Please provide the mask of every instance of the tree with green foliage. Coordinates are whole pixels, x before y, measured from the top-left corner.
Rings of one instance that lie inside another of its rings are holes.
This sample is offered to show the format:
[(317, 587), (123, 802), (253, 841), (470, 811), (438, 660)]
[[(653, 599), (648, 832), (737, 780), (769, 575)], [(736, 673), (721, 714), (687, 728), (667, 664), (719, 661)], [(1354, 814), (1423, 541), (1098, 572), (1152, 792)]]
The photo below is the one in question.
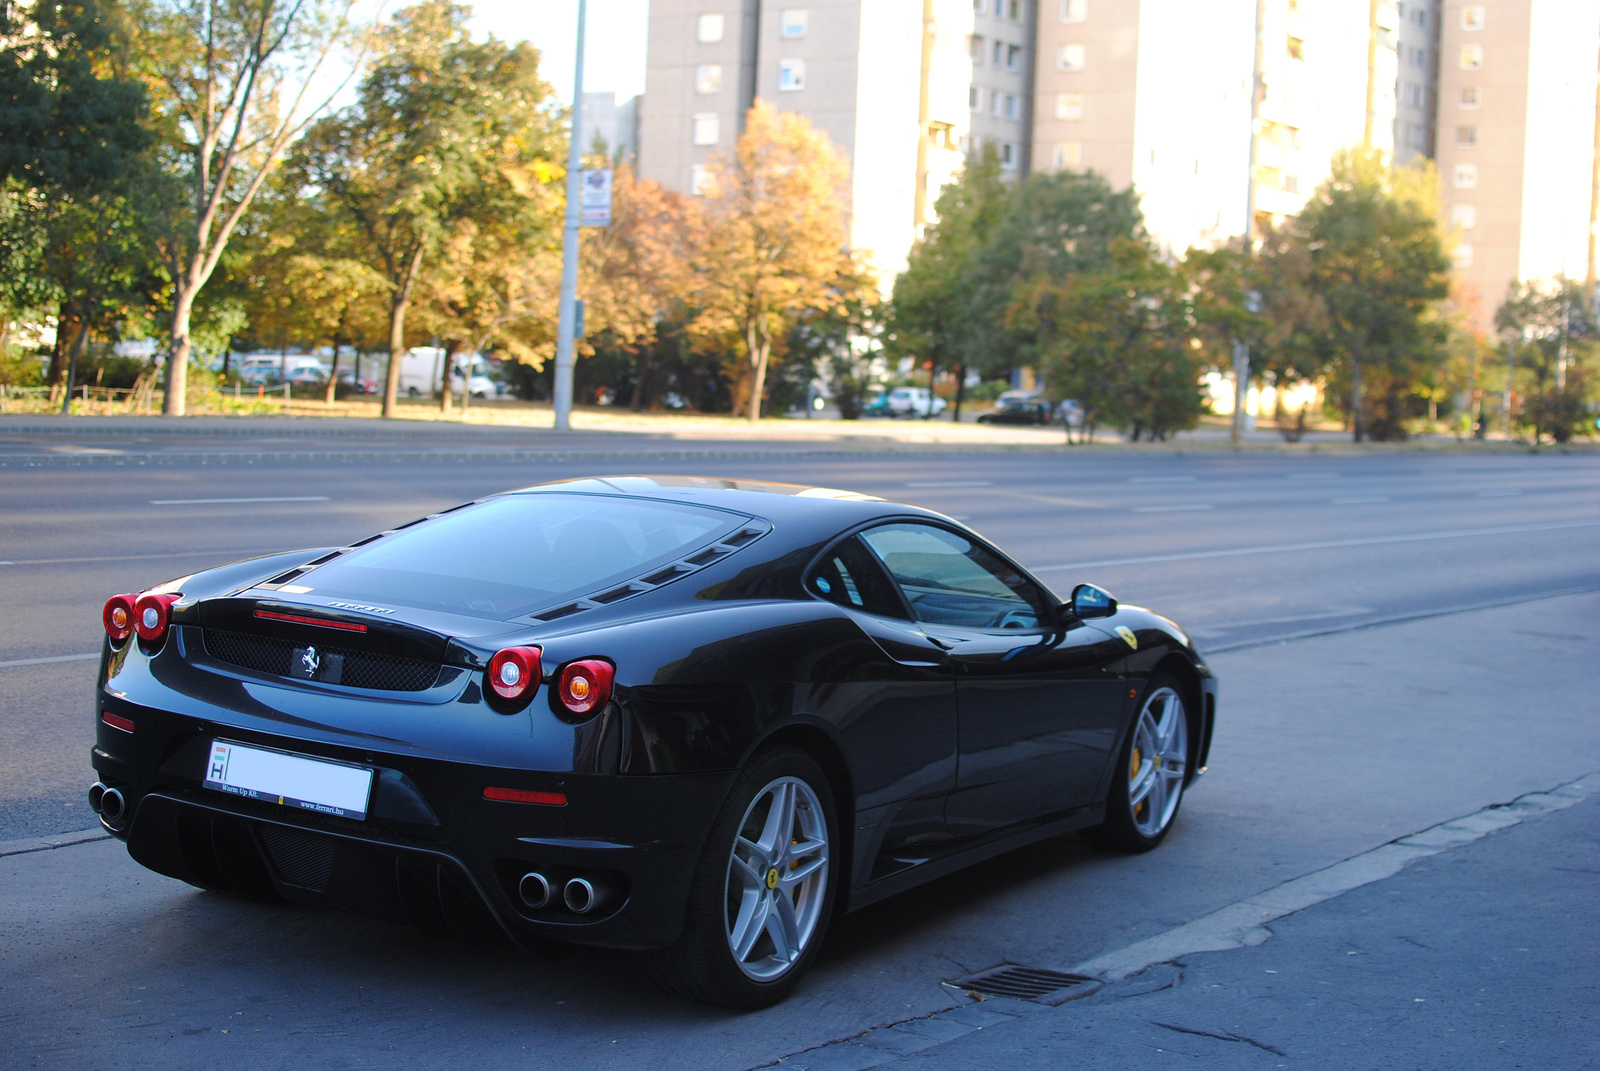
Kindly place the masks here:
[[(1330, 176), (1290, 225), (1291, 238), (1303, 247), (1305, 260), (1304, 289), (1319, 299), (1325, 319), (1318, 341), (1302, 351), (1323, 356), (1322, 373), (1347, 381), (1354, 441), (1363, 441), (1370, 422), (1375, 438), (1403, 436), (1401, 403), (1419, 369), (1443, 361), (1443, 330), (1435, 314), (1437, 303), (1447, 296), (1450, 265), (1438, 226), (1437, 181), (1431, 168), (1391, 168), (1379, 151), (1353, 149), (1335, 156)], [(1363, 383), (1369, 372), (1376, 374), (1377, 383)]]
[(159, 136), (157, 156), (167, 181), (148, 199), (162, 221), (156, 238), (171, 279), (169, 346), (163, 413), (180, 416), (186, 411), (189, 364), (194, 346), (193, 322), (199, 295), (215, 273), (234, 234), (271, 173), (303, 131), (343, 87), (335, 85), (319, 97), (319, 71), (348, 37), (351, 0), (142, 0), (133, 40), (136, 64), (153, 90), (153, 124)]
[(1091, 441), (1096, 424), (1108, 422), (1122, 426), (1134, 441), (1145, 435), (1161, 441), (1177, 431), (1193, 427), (1204, 407), (1198, 381), (1204, 345), (1196, 330), (1193, 293), (1179, 271), (1161, 261), (1147, 241), (1125, 236), (1109, 241), (1104, 262), (1054, 279), (1040, 272), (1012, 306), (1010, 325), (1030, 335), (1052, 393), (1077, 400), (1084, 412), (1084, 434)]
[(527, 43), (508, 45), (497, 40), (473, 41), (467, 27), (468, 9), (442, 0), (431, 0), (400, 10), (378, 35), (377, 54), (352, 106), (314, 125), (297, 155), (306, 183), (351, 217), (363, 236), (369, 262), (383, 277), (387, 286), (389, 358), (382, 415), (394, 416), (401, 361), (408, 347), (406, 317), (427, 265), (442, 249), (456, 226), (470, 222), (478, 228), (554, 227), (561, 203), (547, 193), (562, 179), (563, 134), (551, 87), (538, 75), (539, 52)]
[(1063, 172), (1031, 174), (1015, 191), (999, 221), (993, 226), (980, 253), (970, 263), (960, 285), (966, 296), (965, 322), (969, 341), (963, 346), (968, 361), (989, 375), (1010, 368), (1039, 364), (1047, 345), (1027, 326), (1031, 321), (1009, 315), (1019, 296), (1029, 294), (1040, 282), (1055, 282), (1111, 266), (1111, 245), (1118, 239), (1142, 240), (1144, 232), (1137, 196), (1132, 189), (1116, 191), (1096, 172)]
[[(1519, 417), (1533, 429), (1535, 446), (1544, 434), (1561, 444), (1587, 429), (1589, 391), (1596, 383), (1597, 323), (1579, 282), (1564, 277), (1545, 282), (1514, 282), (1494, 318), (1503, 361), (1518, 374), (1506, 386), (1524, 398)], [(1517, 378), (1525, 387), (1517, 390)]]
[(1012, 190), (1002, 179), (999, 160), (992, 148), (967, 164), (957, 178), (943, 188), (935, 205), (936, 219), (912, 248), (905, 271), (896, 278), (886, 334), (888, 356), (909, 356), (930, 362), (933, 368), (956, 368), (959, 385), (951, 419), (959, 421), (967, 366), (976, 361), (966, 299), (975, 261), (1004, 212)]

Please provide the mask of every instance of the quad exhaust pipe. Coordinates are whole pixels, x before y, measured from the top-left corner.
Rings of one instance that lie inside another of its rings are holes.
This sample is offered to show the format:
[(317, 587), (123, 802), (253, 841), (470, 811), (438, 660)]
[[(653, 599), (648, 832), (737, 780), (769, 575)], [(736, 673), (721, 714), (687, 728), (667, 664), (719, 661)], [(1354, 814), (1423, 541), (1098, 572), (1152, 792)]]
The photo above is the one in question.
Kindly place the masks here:
[(589, 875), (571, 878), (565, 885), (563, 891), (563, 901), (568, 910), (575, 914), (584, 915), (604, 907), (613, 899), (616, 889), (614, 882), (600, 875)]
[(126, 802), (121, 792), (98, 781), (88, 789), (88, 801), (92, 810), (110, 824), (117, 825), (126, 815)]

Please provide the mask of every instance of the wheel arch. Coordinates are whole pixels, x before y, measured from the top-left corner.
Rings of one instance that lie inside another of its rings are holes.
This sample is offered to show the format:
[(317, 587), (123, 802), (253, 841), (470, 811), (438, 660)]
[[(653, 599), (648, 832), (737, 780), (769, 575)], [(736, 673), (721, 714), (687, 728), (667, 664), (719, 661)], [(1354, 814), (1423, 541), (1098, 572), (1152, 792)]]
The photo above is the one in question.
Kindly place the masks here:
[(819, 726), (804, 722), (791, 722), (778, 728), (762, 739), (751, 752), (751, 756), (772, 747), (791, 746), (804, 752), (817, 762), (827, 777), (834, 802), (838, 822), (839, 850), (834, 856), (839, 865), (836, 875), (840, 892), (835, 901), (835, 911), (842, 910), (848, 899), (847, 892), (850, 888), (855, 818), (855, 794), (852, 775), (843, 750), (836, 740)]
[(1154, 673), (1167, 673), (1178, 681), (1183, 690), (1183, 697), (1189, 721), (1189, 753), (1184, 786), (1192, 784), (1207, 747), (1210, 733), (1209, 714), (1205, 706), (1206, 697), (1198, 671), (1190, 660), (1174, 650), (1167, 654), (1155, 667)]

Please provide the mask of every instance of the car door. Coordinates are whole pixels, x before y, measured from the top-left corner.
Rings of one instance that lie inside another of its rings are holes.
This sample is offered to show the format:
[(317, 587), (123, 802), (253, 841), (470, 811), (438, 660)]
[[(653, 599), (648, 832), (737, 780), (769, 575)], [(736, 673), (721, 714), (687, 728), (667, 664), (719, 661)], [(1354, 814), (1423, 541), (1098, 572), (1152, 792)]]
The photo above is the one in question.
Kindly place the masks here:
[(850, 757), (857, 801), (856, 874), (861, 881), (872, 881), (918, 865), (940, 854), (951, 840), (944, 816), (945, 801), (955, 784), (958, 734), (955, 680), (944, 651), (909, 614), (897, 590), (872, 553), (853, 536), (831, 547), (811, 566), (804, 583), (811, 593), (841, 608), (871, 641), (869, 651), (848, 654), (848, 665), (836, 658), (832, 678), (799, 700), (804, 712), (834, 724)]
[(1050, 595), (994, 550), (954, 530), (919, 522), (898, 522), (869, 529), (861, 535), (896, 582), (928, 637), (946, 648), (956, 679), (958, 735), (957, 781), (946, 807), (946, 821), (955, 837), (979, 836), (1019, 823), (1051, 817), (1091, 804), (1116, 739), (1125, 682), (1107, 668), (1117, 656), (1121, 641), (1089, 625), (1060, 615)]

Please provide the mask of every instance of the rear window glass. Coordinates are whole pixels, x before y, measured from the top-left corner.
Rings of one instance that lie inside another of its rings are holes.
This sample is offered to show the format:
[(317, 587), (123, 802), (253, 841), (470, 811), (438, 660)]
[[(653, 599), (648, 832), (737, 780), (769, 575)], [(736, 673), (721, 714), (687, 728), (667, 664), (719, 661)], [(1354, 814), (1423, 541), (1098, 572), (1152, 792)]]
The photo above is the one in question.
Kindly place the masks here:
[(501, 496), (422, 523), (347, 554), (310, 573), (303, 582), (320, 596), (405, 605), (494, 618), (517, 617), (631, 580), (725, 536), (751, 519), (746, 516), (681, 504), (601, 496), (539, 493)]

